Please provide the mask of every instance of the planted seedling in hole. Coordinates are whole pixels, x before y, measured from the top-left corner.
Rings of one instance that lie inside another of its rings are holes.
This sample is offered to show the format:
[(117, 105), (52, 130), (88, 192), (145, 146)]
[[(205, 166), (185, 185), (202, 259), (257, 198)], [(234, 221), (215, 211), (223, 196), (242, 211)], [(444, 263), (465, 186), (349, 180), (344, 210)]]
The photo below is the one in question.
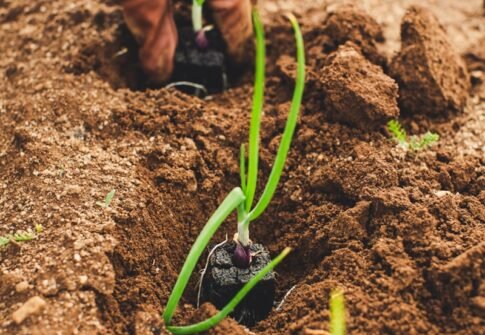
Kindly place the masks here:
[(392, 135), (393, 139), (398, 143), (398, 145), (407, 150), (410, 150), (414, 152), (422, 150), (427, 148), (439, 140), (439, 135), (435, 133), (427, 132), (420, 136), (414, 136), (408, 137), (406, 132), (399, 122), (396, 120), (390, 120), (387, 125), (389, 131)]
[[(249, 134), (248, 157), (247, 170), (246, 163), (244, 145), (241, 145), (240, 160), (240, 168), (241, 188), (245, 196), (245, 202), (237, 207), (238, 218), (237, 231), (233, 240), (215, 251), (209, 262), (208, 270), (203, 280), (202, 301), (210, 301), (218, 308), (222, 308), (237, 291), (247, 281), (270, 261), (269, 251), (262, 245), (254, 243), (250, 240), (249, 225), (263, 213), (269, 204), (274, 194), (283, 170), (298, 118), (304, 86), (305, 71), (303, 41), (295, 19), (292, 15), (290, 19), (294, 28), (297, 46), (297, 75), (292, 103), (285, 128), (268, 181), (260, 198), (253, 207), (257, 182), (258, 171), (259, 137), (264, 94), (265, 66), (265, 45), (263, 28), (257, 12), (254, 12), (253, 19), (256, 38), (256, 62), (254, 91)], [(256, 322), (265, 318), (273, 308), (275, 289), (275, 278), (274, 273), (268, 273), (257, 286), (236, 309), (232, 315), (239, 323), (251, 326)]]
[[(241, 153), (241, 187), (234, 188), (227, 196), (210, 218), (197, 238), (188, 255), (170, 296), (163, 314), (164, 321), (168, 330), (175, 334), (191, 334), (204, 331), (214, 326), (229, 314), (240, 320), (242, 316), (246, 324), (251, 324), (266, 316), (273, 304), (274, 296), (259, 296), (254, 293), (258, 286), (268, 280), (272, 282), (271, 294), (274, 295), (274, 279), (273, 268), (291, 251), (287, 247), (274, 260), (270, 261), (268, 252), (262, 247), (252, 243), (249, 239), (249, 223), (261, 215), (267, 207), (273, 196), (283, 170), (296, 125), (304, 88), (305, 72), (303, 41), (300, 29), (295, 17), (288, 15), (294, 30), (297, 47), (297, 77), (290, 111), (280, 145), (267, 183), (262, 195), (256, 205), (252, 206), (256, 189), (258, 164), (259, 128), (263, 104), (265, 55), (263, 29), (256, 9), (253, 9), (253, 16), (256, 38), (256, 67), (253, 106), (251, 115), (248, 157), (248, 173), (246, 177), (244, 149)], [(208, 274), (204, 279), (206, 288), (213, 283), (223, 288), (222, 296), (216, 301), (211, 300), (208, 291), (204, 290), (207, 298), (221, 311), (212, 317), (196, 324), (185, 326), (171, 326), (173, 314), (194, 269), (201, 255), (212, 237), (225, 219), (236, 209), (238, 216), (237, 233), (229, 248), (218, 249), (209, 260)], [(230, 288), (216, 279), (213, 274), (225, 268), (217, 268), (219, 260), (225, 261), (224, 267), (233, 269), (236, 273), (223, 275), (219, 278), (226, 278), (233, 283), (237, 280), (236, 286)], [(218, 250), (223, 250), (222, 254), (216, 255)]]
[(179, 27), (179, 42), (175, 56), (175, 64), (171, 87), (175, 86), (180, 87), (183, 91), (197, 95), (204, 95), (208, 93), (220, 92), (226, 87), (226, 80), (225, 57), (222, 51), (224, 44), (222, 39), (217, 29), (212, 25), (203, 26), (203, 5), (206, 0), (193, 0), (192, 7), (192, 27)]

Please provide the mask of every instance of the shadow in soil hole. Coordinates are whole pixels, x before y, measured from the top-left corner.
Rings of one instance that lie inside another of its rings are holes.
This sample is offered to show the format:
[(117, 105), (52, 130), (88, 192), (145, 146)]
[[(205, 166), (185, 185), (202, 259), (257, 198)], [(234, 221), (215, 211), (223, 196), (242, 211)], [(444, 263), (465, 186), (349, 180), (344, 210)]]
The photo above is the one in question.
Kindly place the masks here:
[[(236, 65), (229, 62), (224, 51), (226, 47), (219, 33), (215, 28), (205, 32), (209, 43), (207, 48), (202, 50), (195, 45), (195, 36), (191, 28), (179, 28), (179, 39), (174, 61), (174, 71), (169, 81), (161, 85), (153, 83), (144, 72), (138, 56), (139, 47), (135, 39), (125, 24), (120, 24), (115, 34), (114, 42), (108, 44), (104, 46), (91, 46), (82, 51), (78, 57), (81, 63), (90, 58), (90, 67), (115, 89), (126, 88), (136, 91), (142, 91), (148, 89), (158, 89), (162, 87), (174, 87), (186, 93), (203, 97), (209, 94), (215, 94), (224, 91), (231, 85), (237, 85), (240, 79), (249, 69), (246, 65)], [(83, 69), (84, 65), (75, 65), (66, 71), (77, 74), (86, 72), (90, 69)]]

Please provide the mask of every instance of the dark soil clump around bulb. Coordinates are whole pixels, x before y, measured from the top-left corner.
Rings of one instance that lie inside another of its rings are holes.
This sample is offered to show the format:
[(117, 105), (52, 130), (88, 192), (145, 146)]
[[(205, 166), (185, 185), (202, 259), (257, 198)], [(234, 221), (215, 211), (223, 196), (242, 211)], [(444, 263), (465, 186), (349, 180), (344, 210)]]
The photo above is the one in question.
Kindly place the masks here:
[(179, 42), (176, 52), (174, 62), (174, 71), (170, 82), (189, 82), (202, 85), (206, 88), (207, 92), (202, 92), (191, 86), (181, 85), (176, 87), (187, 93), (199, 95), (204, 95), (204, 93), (214, 93), (223, 91), (226, 87), (226, 63), (225, 56), (222, 50), (224, 50), (224, 43), (218, 31), (214, 29), (204, 32), (208, 41), (208, 46), (203, 50), (196, 45), (195, 40), (195, 34), (191, 28), (183, 28), (179, 30)]
[[(250, 267), (246, 269), (242, 269), (234, 266), (232, 258), (236, 245), (235, 241), (231, 241), (218, 248), (210, 258), (207, 270), (203, 280), (201, 297), (201, 301), (206, 302), (210, 302), (215, 305), (218, 309), (222, 309), (252, 277), (253, 277), (271, 261), (270, 255), (267, 249), (261, 244), (252, 244), (249, 249), (253, 255)], [(253, 326), (257, 322), (266, 318), (273, 307), (275, 295), (275, 272), (270, 272), (259, 282), (239, 304), (232, 313), (231, 316), (240, 323), (248, 327)]]

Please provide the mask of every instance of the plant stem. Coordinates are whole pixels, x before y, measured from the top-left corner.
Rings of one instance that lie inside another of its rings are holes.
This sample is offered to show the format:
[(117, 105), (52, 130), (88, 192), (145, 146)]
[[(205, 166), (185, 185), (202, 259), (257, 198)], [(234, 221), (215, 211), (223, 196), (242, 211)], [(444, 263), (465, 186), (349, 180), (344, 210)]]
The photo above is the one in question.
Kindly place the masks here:
[(229, 193), (221, 204), (216, 210), (210, 218), (197, 238), (188, 255), (169, 298), (163, 316), (166, 325), (170, 324), (173, 315), (176, 307), (183, 293), (193, 271), (203, 251), (216, 231), (229, 214), (240, 204), (244, 202), (245, 198), (242, 191), (238, 186)]
[(241, 219), (243, 220), (238, 220), (238, 241), (244, 246), (248, 246), (250, 241), (249, 236), (249, 216), (246, 215), (246, 216)]
[(259, 141), (259, 136), (261, 119), (261, 115), (263, 107), (264, 92), (265, 72), (265, 47), (264, 32), (258, 12), (255, 7), (252, 13), (254, 25), (254, 29), (256, 38), (256, 50), (255, 73), (255, 77), (253, 97), (253, 103), (251, 115), (249, 139), (248, 158), (248, 171), (246, 191), (246, 210), (250, 212), (256, 189), (258, 169)]
[(204, 1), (197, 0), (193, 0), (192, 9), (192, 20), (194, 32), (199, 32), (202, 28), (202, 6)]

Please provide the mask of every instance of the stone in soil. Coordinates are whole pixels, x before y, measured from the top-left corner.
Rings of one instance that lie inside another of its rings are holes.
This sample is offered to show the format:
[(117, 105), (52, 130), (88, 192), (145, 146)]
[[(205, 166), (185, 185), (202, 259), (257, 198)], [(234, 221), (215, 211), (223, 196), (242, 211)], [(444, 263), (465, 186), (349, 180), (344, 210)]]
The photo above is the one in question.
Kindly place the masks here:
[[(210, 260), (203, 282), (203, 287), (201, 298), (202, 302), (210, 302), (220, 310), (233, 298), (242, 287), (264, 267), (271, 261), (270, 255), (266, 248), (259, 244), (252, 244), (249, 249), (253, 255), (250, 268), (246, 269), (242, 269), (234, 266), (232, 259), (236, 245), (237, 244), (232, 241), (222, 246), (215, 251)], [(239, 304), (235, 309), (231, 315), (238, 322), (247, 326), (252, 326), (257, 322), (267, 317), (272, 308), (274, 303), (275, 287), (275, 276), (274, 272), (270, 272), (261, 280)]]
[(12, 314), (12, 318), (17, 324), (21, 324), (24, 320), (30, 316), (39, 312), (44, 308), (46, 304), (45, 300), (38, 296), (34, 296), (28, 300), (18, 309)]
[(451, 112), (458, 112), (462, 111), (466, 103), (470, 86), (469, 76), (463, 61), (450, 43), (444, 29), (432, 13), (422, 7), (414, 6), (408, 9), (401, 23), (401, 50), (393, 59), (390, 68), (390, 74), (399, 83), (399, 103), (402, 111), (411, 114), (425, 114), (431, 116), (447, 115)]
[(373, 64), (362, 55), (358, 46), (350, 41), (338, 48), (336, 52), (329, 56), (324, 67), (319, 74), (319, 79), (324, 97), (323, 101), (324, 109), (331, 120), (342, 122), (362, 129), (375, 128), (383, 125), (390, 119), (398, 117), (399, 113), (397, 98), (398, 87), (394, 80), (385, 74), (380, 66)]

